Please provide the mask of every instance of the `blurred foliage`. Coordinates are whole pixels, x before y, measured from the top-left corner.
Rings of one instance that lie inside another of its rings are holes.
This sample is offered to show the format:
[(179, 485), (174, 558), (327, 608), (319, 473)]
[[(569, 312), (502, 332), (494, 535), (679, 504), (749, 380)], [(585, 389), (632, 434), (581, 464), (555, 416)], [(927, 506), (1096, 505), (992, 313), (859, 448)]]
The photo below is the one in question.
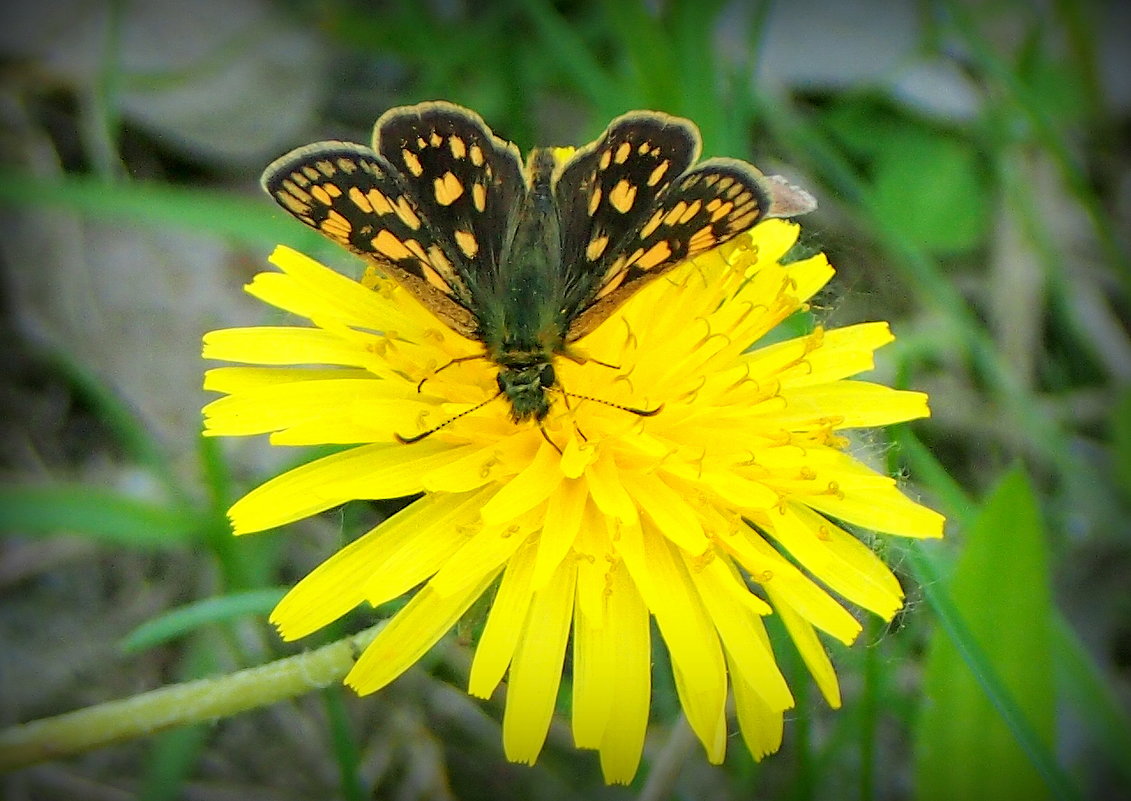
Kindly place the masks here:
[[(898, 450), (861, 442), (953, 521), (946, 542), (912, 546), (878, 537), (873, 544), (904, 577), (910, 603), (890, 628), (872, 620), (855, 648), (828, 643), (844, 685), (844, 709), (826, 710), (781, 635), (777, 653), (798, 700), (781, 753), (756, 764), (735, 740), (721, 769), (711, 768), (680, 726), (665, 653), (657, 650), (652, 732), (634, 788), (604, 788), (593, 754), (575, 752), (563, 716), (536, 767), (508, 765), (500, 753), (500, 698), (483, 705), (463, 695), (476, 620), (378, 696), (358, 699), (336, 688), (279, 707), (0, 777), (7, 798), (192, 797), (216, 785), (240, 797), (315, 798), (899, 798), (975, 794), (1025, 773), (1033, 797), (1116, 797), (1130, 793), (1131, 599), (1131, 343), (1127, 220), (1131, 212), (1127, 22), (1117, 3), (936, 0), (915, 5), (733, 2), (551, 0), (190, 4), (75, 1), (22, 9), (2, 35), (4, 290), (3, 488), (0, 493), (2, 723), (29, 720), (180, 680), (260, 663), (287, 652), (264, 621), (273, 598), (336, 548), (396, 510), (395, 504), (356, 504), (283, 532), (233, 539), (223, 511), (249, 487), (309, 456), (198, 440), (199, 337), (206, 329), (261, 321), (264, 310), (227, 305), (278, 240), (353, 270), (349, 260), (276, 211), (255, 186), (261, 167), (285, 149), (324, 137), (367, 141), (374, 119), (389, 106), (441, 97), (471, 107), (518, 145), (585, 142), (626, 109), (653, 108), (690, 117), (702, 128), (705, 154), (729, 154), (787, 174), (817, 194), (822, 208), (804, 223), (805, 246), (826, 250), (840, 272), (816, 313), (834, 323), (888, 318), (899, 341), (880, 356), (882, 380), (931, 392), (934, 418), (897, 431)], [(392, 610), (357, 613), (298, 647), (328, 642)]]

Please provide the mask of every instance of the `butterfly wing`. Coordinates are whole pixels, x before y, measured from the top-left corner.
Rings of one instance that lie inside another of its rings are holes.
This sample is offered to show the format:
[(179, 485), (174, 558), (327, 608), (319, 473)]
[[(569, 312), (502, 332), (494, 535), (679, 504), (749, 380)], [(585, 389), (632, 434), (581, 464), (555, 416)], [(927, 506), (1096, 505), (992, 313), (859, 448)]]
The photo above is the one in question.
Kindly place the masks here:
[(615, 120), (603, 137), (564, 166), (556, 188), (563, 221), (571, 322), (565, 339), (572, 342), (588, 333), (640, 288), (682, 262), (730, 240), (767, 216), (792, 216), (810, 211), (817, 205), (811, 196), (776, 176), (765, 176), (746, 162), (722, 158), (709, 159), (688, 170), (698, 153), (698, 133), (690, 122), (659, 114), (639, 112)]
[(391, 109), (379, 118), (374, 128), (374, 148), (397, 172), (405, 191), (437, 232), (443, 234), (445, 251), (460, 278), (472, 296), (478, 296), (497, 274), (505, 237), (526, 190), (518, 147), (495, 136), (478, 115), (454, 104), (438, 101)]
[(267, 167), (261, 180), (264, 190), (297, 219), (377, 266), (413, 294), (456, 332), (469, 337), (479, 336), (476, 297), (486, 275), (496, 271), (505, 231), (524, 188), (517, 149), (492, 135), (478, 115), (444, 102), (391, 109), (376, 122), (373, 148), (345, 142), (319, 142), (292, 151)]
[(607, 279), (606, 274), (620, 252), (646, 222), (650, 211), (666, 188), (696, 160), (700, 146), (698, 130), (686, 120), (651, 112), (632, 112), (613, 120), (600, 138), (577, 153), (562, 167), (554, 183), (554, 192), (561, 220), (567, 315), (574, 315)]

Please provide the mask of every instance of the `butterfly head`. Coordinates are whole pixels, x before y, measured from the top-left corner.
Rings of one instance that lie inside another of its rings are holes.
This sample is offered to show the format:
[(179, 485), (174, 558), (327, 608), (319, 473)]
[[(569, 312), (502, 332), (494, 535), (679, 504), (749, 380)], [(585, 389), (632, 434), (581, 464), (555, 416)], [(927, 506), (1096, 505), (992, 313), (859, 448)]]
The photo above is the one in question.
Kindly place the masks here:
[(546, 417), (550, 408), (550, 402), (547, 396), (548, 391), (556, 386), (556, 376), (552, 365), (546, 358), (535, 358), (528, 361), (502, 365), (496, 378), (499, 390), (511, 404), (511, 416), (514, 422), (521, 422), (532, 418), (540, 422)]

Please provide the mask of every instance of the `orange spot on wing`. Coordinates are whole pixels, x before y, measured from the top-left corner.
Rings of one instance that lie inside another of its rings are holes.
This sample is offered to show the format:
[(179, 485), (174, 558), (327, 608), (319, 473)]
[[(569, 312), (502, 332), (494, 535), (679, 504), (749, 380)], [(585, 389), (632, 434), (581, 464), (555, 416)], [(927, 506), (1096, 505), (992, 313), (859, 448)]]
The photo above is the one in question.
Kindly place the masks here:
[(678, 221), (679, 224), (684, 224), (691, 220), (699, 211), (702, 207), (702, 204), (700, 200), (695, 200), (680, 217)]
[(661, 210), (654, 213), (647, 223), (642, 228), (640, 234), (642, 238), (646, 238), (652, 234), (657, 229), (664, 217), (664, 212)]
[(586, 252), (587, 260), (594, 261), (602, 255), (608, 244), (610, 238), (606, 235), (602, 235), (593, 238), (587, 247)]
[(656, 186), (663, 177), (669, 168), (671, 163), (670, 160), (665, 160), (656, 167), (651, 172), (647, 181), (647, 186)]
[(468, 258), (474, 258), (478, 251), (478, 242), (472, 233), (465, 231), (457, 230), (454, 235), (458, 246)]
[(396, 210), (397, 216), (410, 228), (414, 230), (418, 230), (421, 224), (420, 220), (405, 197), (402, 196), (397, 199)]
[(374, 213), (374, 208), (364, 193), (358, 187), (354, 186), (349, 189), (348, 194), (349, 198), (358, 208), (367, 213)]
[(402, 149), (401, 154), (407, 168), (414, 176), (419, 177), (423, 172), (423, 168), (419, 160), (415, 154), (406, 149)]
[(622, 213), (626, 213), (632, 208), (637, 192), (637, 187), (629, 182), (627, 179), (621, 179), (609, 193), (609, 202), (616, 210)]
[(731, 212), (735, 205), (729, 201), (719, 206), (711, 215), (711, 221), (715, 222), (721, 219)]
[(280, 191), (275, 194), (278, 201), (294, 214), (305, 214), (309, 213), (310, 209), (309, 205), (302, 202), (291, 194), (286, 192)]
[(449, 206), (463, 194), (464, 190), (463, 186), (456, 176), (450, 170), (441, 177), (435, 179), (433, 183), (436, 202), (443, 206)]
[(636, 263), (637, 267), (644, 270), (649, 270), (666, 261), (673, 254), (670, 245), (665, 241), (661, 241), (654, 245), (646, 252), (642, 255)]
[(451, 262), (441, 248), (436, 245), (431, 245), (428, 250), (429, 261), (439, 270), (450, 274), (453, 268)]
[(428, 283), (446, 293), (451, 295), (451, 287), (448, 283), (438, 271), (430, 265), (426, 264), (422, 266), (422, 271), (425, 279)]
[(599, 186), (594, 188), (590, 196), (588, 207), (588, 212), (589, 216), (593, 216), (595, 213), (600, 203), (602, 196), (602, 191)]
[(670, 211), (668, 211), (663, 220), (665, 224), (670, 226), (675, 224), (679, 219), (687, 208), (687, 204), (683, 201), (679, 201)]
[(389, 214), (394, 212), (394, 207), (386, 196), (377, 189), (371, 189), (366, 193), (366, 197), (372, 207), (373, 211), (379, 215)]
[(310, 195), (301, 188), (292, 180), (288, 179), (284, 179), (282, 182), (283, 189), (289, 192), (301, 201), (309, 202), (311, 198)]
[(385, 229), (370, 241), (375, 251), (395, 261), (403, 259), (411, 256), (411, 251), (393, 234), (389, 230)]

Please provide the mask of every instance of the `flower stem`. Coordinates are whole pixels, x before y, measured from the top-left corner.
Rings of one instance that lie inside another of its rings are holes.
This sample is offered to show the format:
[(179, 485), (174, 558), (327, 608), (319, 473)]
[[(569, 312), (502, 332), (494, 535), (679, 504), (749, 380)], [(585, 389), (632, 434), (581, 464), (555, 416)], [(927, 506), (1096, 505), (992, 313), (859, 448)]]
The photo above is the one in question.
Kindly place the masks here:
[(0, 731), (0, 772), (87, 751), (187, 724), (213, 720), (270, 704), (339, 682), (353, 665), (357, 655), (372, 640), (383, 625), (379, 625), (321, 648), (220, 677), (204, 679), (170, 686), (124, 699), (108, 702), (54, 717), (28, 722)]

